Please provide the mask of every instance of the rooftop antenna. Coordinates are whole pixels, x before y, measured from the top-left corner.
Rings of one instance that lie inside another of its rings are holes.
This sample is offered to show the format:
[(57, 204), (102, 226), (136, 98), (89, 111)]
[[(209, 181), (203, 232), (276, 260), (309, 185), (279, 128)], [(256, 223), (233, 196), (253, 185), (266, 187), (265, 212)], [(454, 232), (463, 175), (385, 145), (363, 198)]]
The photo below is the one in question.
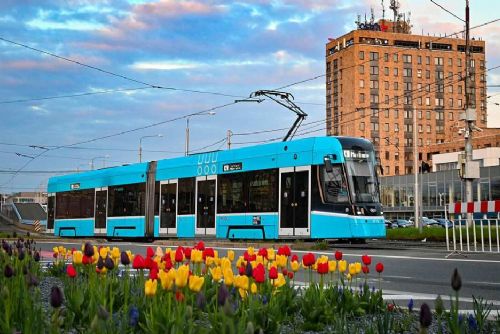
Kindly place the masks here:
[(371, 7), (371, 13), (370, 24), (373, 25), (375, 20), (374, 11), (373, 7)]
[(357, 21), (355, 21), (356, 24), (359, 30), (360, 27), (361, 22), (362, 24), (361, 20), (361, 16), (359, 13), (357, 16)]
[(384, 0), (381, 0), (382, 12), (382, 19), (384, 23), (385, 21), (385, 11)]
[(396, 19), (398, 15), (399, 3), (397, 0), (390, 0), (390, 7), (389, 7), (393, 12), (393, 17), (394, 15), (393, 22), (393, 32), (395, 32), (396, 26)]

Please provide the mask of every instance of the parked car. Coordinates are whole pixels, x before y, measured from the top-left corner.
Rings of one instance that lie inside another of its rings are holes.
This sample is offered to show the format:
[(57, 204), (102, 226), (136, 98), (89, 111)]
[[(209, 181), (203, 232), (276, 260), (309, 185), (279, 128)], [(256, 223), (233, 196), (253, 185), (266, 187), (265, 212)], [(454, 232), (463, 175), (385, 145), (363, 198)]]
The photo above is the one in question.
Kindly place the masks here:
[(389, 220), (385, 220), (385, 225), (387, 230), (388, 229), (398, 228), (398, 225), (394, 223)]
[(397, 220), (393, 220), (393, 223), (397, 225), (398, 228), (403, 228), (412, 227), (413, 225), (412, 223), (407, 220), (403, 219), (395, 219)]
[(444, 218), (435, 218), (435, 219), (442, 228), (451, 228), (453, 227), (453, 223), (449, 220)]
[(429, 217), (421, 217), (420, 220), (422, 224), (423, 227), (438, 227), (440, 226), (438, 222), (436, 220), (428, 218)]

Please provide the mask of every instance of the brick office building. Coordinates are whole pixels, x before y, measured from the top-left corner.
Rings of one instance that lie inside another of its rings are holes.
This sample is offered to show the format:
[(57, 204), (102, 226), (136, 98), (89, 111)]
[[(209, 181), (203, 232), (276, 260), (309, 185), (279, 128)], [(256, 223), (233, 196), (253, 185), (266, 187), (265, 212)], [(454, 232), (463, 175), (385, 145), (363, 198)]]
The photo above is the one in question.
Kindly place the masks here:
[[(460, 113), (464, 110), (465, 102), (464, 76), (465, 72), (465, 40), (460, 38), (412, 35), (405, 23), (399, 23), (398, 29), (393, 29), (393, 22), (380, 20), (378, 24), (384, 31), (365, 30), (359, 29), (329, 41), (326, 46), (326, 106), (327, 134), (364, 137), (372, 141), (376, 147), (385, 175), (397, 175), (413, 173), (413, 109), (417, 114), (417, 123), (415, 127), (417, 133), (419, 160), (432, 164), (432, 154), (463, 150), (464, 140), (459, 130), (464, 127), (464, 122), (460, 120)], [(477, 110), (477, 126), (483, 129), (487, 127), (486, 101), (486, 83), (485, 42), (481, 40), (471, 40), (471, 67), (472, 80), (471, 103)], [(473, 132), (477, 140), (473, 140), (474, 148), (500, 146), (500, 130), (489, 129), (483, 132)]]

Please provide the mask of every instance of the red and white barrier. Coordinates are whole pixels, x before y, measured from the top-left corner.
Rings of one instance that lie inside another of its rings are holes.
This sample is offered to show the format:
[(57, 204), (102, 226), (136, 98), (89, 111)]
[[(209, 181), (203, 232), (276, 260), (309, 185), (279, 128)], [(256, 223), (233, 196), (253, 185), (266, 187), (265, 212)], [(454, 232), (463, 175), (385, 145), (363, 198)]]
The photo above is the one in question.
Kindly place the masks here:
[[(450, 203), (448, 207), (448, 212), (456, 218), (452, 220), (452, 240), (451, 242), (447, 227), (446, 232), (446, 236), (447, 250), (450, 250), (450, 242), (453, 246), (453, 253), (458, 252), (457, 247), (457, 242), (461, 252), (466, 246), (467, 252), (471, 252), (471, 243), (475, 252), (482, 251), (495, 252), (494, 248), (494, 243), (492, 243), (492, 231), (496, 231), (496, 252), (500, 253), (499, 223), (500, 217), (500, 199), (493, 201), (481, 201), (465, 203)], [(467, 214), (473, 214), (476, 213), (484, 214), (482, 219), (473, 220), (473, 239), (470, 243), (469, 233), (469, 229), (465, 223)], [(476, 235), (476, 230), (478, 226), (480, 229), (480, 250), (478, 250), (478, 241)], [(497, 218), (486, 218), (488, 213), (496, 213)], [(465, 230), (466, 240), (462, 239), (462, 230)], [(487, 241), (485, 238), (485, 227), (487, 234)]]
[(464, 203), (460, 202), (454, 203), (449, 204), (448, 212), (451, 214), (475, 213), (496, 213), (500, 212), (500, 200), (496, 200), (492, 201), (480, 201)]

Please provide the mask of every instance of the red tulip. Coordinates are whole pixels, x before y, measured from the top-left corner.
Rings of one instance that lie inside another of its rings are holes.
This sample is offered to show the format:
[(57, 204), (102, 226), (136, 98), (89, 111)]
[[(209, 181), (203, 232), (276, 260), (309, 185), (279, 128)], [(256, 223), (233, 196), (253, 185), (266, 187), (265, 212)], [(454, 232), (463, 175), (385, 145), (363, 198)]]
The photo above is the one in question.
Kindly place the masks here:
[(178, 302), (180, 302), (184, 301), (184, 294), (182, 292), (178, 291), (176, 291), (175, 297)]
[(186, 247), (184, 250), (184, 254), (186, 258), (186, 259), (190, 259), (191, 257), (191, 253), (192, 249), (190, 247)]
[(314, 254), (310, 253), (308, 253), (304, 255), (302, 260), (303, 264), (307, 267), (313, 266), (315, 262), (315, 258)]
[(152, 268), (154, 262), (155, 264), (155, 262), (151, 257), (147, 257), (145, 260), (145, 262), (144, 267), (150, 269)]
[(164, 256), (165, 269), (168, 271), (169, 270), (173, 267), (173, 266), (170, 256)]
[(259, 248), (258, 255), (259, 255), (266, 259), (268, 259), (268, 253), (266, 248), (261, 248), (260, 250)]
[(293, 271), (289, 271), (291, 272), (288, 272), (288, 277), (289, 279), (293, 279), (294, 278), (294, 274)]
[(367, 266), (362, 266), (362, 270), (364, 274), (368, 274), (369, 272), (369, 267)]
[(291, 262), (295, 262), (293, 261), (299, 262), (299, 259), (297, 255), (295, 253), (293, 256), (292, 254), (291, 261)]
[(66, 271), (67, 275), (71, 278), (73, 278), (77, 276), (77, 272), (73, 265), (71, 264), (69, 264), (66, 269)]
[(93, 260), (93, 259), (90, 255), (90, 257), (86, 255), (83, 255), (82, 259), (82, 263), (85, 265), (92, 264)]
[(380, 263), (377, 263), (375, 268), (378, 273), (382, 273), (384, 270), (384, 266), (383, 264), (379, 262)]
[(148, 258), (149, 258), (153, 257), (155, 253), (152, 247), (148, 247), (147, 250), (147, 254), (146, 254)]
[(205, 250), (205, 245), (203, 241), (199, 241), (195, 247), (194, 248), (201, 251)]
[(343, 256), (342, 252), (338, 251), (336, 251), (335, 254), (335, 259), (338, 261), (342, 260)]
[(183, 261), (184, 260), (184, 256), (183, 251), (181, 247), (179, 247), (176, 249), (175, 256), (175, 262), (179, 262), (178, 263)]
[(246, 271), (246, 267), (243, 265), (242, 265), (238, 268), (239, 274), (240, 275), (245, 275)]
[(251, 255), (248, 254), (248, 251), (245, 251), (243, 255), (243, 256), (245, 260), (245, 261), (250, 262), (255, 261), (256, 259), (256, 255), (255, 253)]
[(288, 273), (288, 270), (286, 268), (282, 268), (282, 273), (285, 277)]
[(265, 280), (265, 270), (264, 266), (260, 263), (253, 269), (252, 275), (256, 283), (263, 283)]
[(283, 255), (289, 257), (291, 255), (291, 251), (289, 247), (290, 246), (285, 245), (281, 247), (279, 247), (277, 254), (279, 255)]
[(154, 269), (151, 269), (149, 273), (149, 277), (151, 280), (155, 280), (158, 279), (158, 269), (156, 268), (152, 268)]
[(278, 277), (278, 273), (276, 267), (273, 266), (269, 271), (269, 278), (272, 279), (277, 279)]
[(133, 263), (132, 267), (135, 269), (144, 269), (145, 267), (145, 262), (144, 258), (141, 255), (137, 254), (134, 256)]
[(203, 251), (202, 255), (204, 260), (206, 260), (207, 257), (213, 257), (211, 258), (215, 257), (215, 254), (213, 248), (205, 248)]
[(328, 267), (328, 262), (320, 262), (322, 263), (318, 263), (317, 268), (317, 272), (322, 275), (328, 273), (329, 265)]
[(362, 260), (363, 264), (365, 264), (367, 266), (371, 264), (371, 257), (365, 254), (365, 255), (362, 256)]
[(390, 303), (388, 305), (387, 303), (387, 308), (389, 312), (392, 312), (394, 309), (394, 304)]

